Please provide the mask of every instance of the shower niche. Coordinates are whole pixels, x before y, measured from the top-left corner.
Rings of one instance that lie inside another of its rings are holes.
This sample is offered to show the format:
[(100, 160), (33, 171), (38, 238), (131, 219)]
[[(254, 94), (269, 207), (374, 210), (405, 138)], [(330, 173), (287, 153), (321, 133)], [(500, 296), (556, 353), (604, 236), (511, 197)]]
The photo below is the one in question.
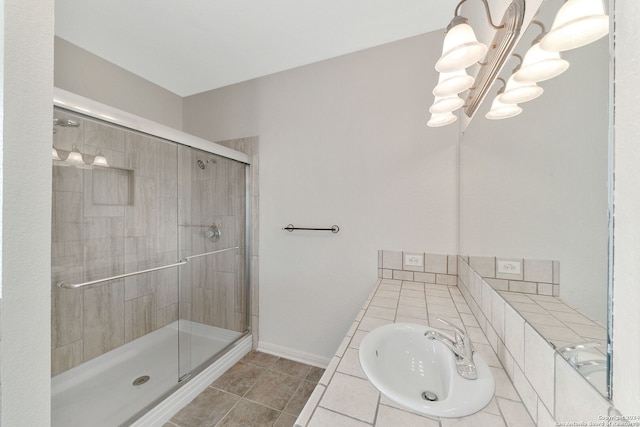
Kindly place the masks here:
[[(248, 163), (232, 159), (56, 107), (53, 119), (61, 123), (73, 122), (78, 126), (56, 126), (53, 140), (60, 159), (53, 161), (52, 218), (52, 426), (103, 426), (128, 425), (212, 363), (250, 333), (249, 314), (247, 220), (248, 216), (247, 185)], [(75, 150), (82, 153), (86, 165), (63, 164), (68, 153)], [(107, 166), (90, 164), (98, 156), (104, 156)]]

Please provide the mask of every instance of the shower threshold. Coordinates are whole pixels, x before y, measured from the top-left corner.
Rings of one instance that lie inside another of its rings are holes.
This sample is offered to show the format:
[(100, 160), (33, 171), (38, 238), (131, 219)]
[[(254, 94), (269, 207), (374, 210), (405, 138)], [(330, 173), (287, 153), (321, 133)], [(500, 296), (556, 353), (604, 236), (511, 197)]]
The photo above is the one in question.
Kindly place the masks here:
[(97, 427), (113, 427), (124, 423), (131, 417), (163, 396), (178, 383), (179, 374), (178, 349), (178, 335), (186, 344), (190, 342), (189, 351), (182, 351), (180, 364), (184, 367), (194, 369), (228, 346), (243, 335), (242, 333), (183, 320), (172, 323), (60, 374), (52, 378), (52, 427), (85, 427), (89, 425)]

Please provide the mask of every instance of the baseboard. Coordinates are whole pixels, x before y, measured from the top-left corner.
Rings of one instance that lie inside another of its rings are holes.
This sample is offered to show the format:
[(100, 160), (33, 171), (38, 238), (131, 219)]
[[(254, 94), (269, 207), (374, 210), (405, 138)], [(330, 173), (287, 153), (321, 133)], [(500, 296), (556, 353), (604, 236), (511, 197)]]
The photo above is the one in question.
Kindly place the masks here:
[(164, 400), (158, 405), (132, 424), (132, 427), (157, 427), (162, 426), (168, 421), (181, 409), (189, 403), (232, 366), (252, 350), (252, 337), (249, 335), (240, 340), (237, 344), (213, 364), (205, 369)]
[(282, 346), (261, 341), (259, 341), (257, 350), (262, 352), (281, 357), (291, 360), (322, 368), (326, 368), (331, 360), (332, 359), (308, 353)]

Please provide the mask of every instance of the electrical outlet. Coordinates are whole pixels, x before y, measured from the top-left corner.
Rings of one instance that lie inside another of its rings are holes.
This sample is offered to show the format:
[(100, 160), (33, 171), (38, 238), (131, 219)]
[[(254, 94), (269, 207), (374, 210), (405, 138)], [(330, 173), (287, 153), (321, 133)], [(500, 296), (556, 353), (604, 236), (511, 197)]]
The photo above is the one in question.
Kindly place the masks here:
[(405, 254), (404, 257), (404, 264), (405, 266), (418, 267), (422, 267), (423, 265), (423, 256), (419, 255), (411, 255)]
[(508, 261), (498, 260), (498, 273), (507, 274), (512, 274), (517, 275), (521, 274), (521, 261)]

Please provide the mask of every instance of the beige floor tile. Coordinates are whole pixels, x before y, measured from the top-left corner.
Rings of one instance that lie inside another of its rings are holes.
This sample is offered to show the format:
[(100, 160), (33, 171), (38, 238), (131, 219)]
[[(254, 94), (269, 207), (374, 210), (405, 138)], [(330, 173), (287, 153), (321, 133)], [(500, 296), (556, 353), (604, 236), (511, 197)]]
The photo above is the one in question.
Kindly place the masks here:
[(244, 362), (259, 366), (264, 368), (268, 368), (272, 366), (279, 358), (275, 356), (269, 354), (256, 351), (252, 351), (246, 355), (241, 361)]
[(233, 409), (217, 426), (220, 427), (259, 427), (270, 426), (274, 424), (280, 415), (280, 412), (270, 408), (245, 400), (241, 400)]
[(245, 398), (278, 410), (283, 410), (291, 398), (294, 394), (300, 383), (301, 379), (282, 373), (274, 371), (266, 371), (260, 378), (252, 388), (246, 393)]
[(296, 417), (285, 413), (281, 413), (279, 417), (273, 427), (293, 427), (295, 423), (296, 419)]
[(288, 403), (284, 409), (284, 412), (295, 416), (299, 415), (312, 393), (315, 388), (316, 384), (308, 381), (302, 381)]
[(171, 422), (181, 427), (212, 427), (217, 424), (241, 398), (212, 388), (207, 388), (190, 403), (176, 414), (171, 420)]
[(311, 368), (310, 365), (308, 365), (290, 360), (281, 358), (272, 366), (271, 370), (278, 372), (287, 374), (297, 378), (301, 380), (308, 374)]
[(309, 372), (305, 378), (306, 381), (309, 381), (313, 383), (317, 383), (320, 379), (324, 373), (325, 370), (321, 368), (315, 367), (312, 366)]
[(213, 383), (211, 386), (215, 388), (229, 392), (243, 397), (257, 381), (264, 372), (264, 369), (254, 365), (240, 361), (233, 366)]

